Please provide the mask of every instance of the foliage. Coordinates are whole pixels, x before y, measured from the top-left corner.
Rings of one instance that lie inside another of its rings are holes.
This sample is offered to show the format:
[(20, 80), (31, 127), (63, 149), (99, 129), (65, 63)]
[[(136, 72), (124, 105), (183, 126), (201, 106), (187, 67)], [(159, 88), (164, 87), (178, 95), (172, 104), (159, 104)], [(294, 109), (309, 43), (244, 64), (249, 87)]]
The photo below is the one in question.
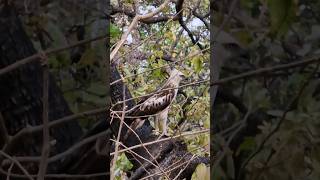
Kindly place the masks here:
[[(318, 117), (319, 99), (318, 89), (319, 85), (318, 72), (316, 63), (307, 66), (278, 71), (274, 71), (258, 76), (253, 76), (248, 79), (235, 80), (219, 87), (234, 97), (233, 101), (224, 100), (217, 102), (214, 118), (217, 120), (215, 124), (215, 138), (211, 142), (217, 153), (225, 152), (221, 161), (216, 163), (215, 169), (212, 169), (214, 179), (312, 179), (319, 179), (319, 159), (317, 155), (319, 151), (318, 135), (319, 129)], [(233, 54), (225, 59), (221, 74), (222, 78), (231, 76), (265, 67), (271, 67), (277, 65), (299, 61), (319, 54), (319, 31), (315, 30), (319, 28), (319, 1), (307, 1), (285, 0), (281, 1), (273, 0), (252, 1), (242, 0), (239, 7), (234, 11), (231, 20), (223, 27), (223, 32), (233, 37), (237, 41), (229, 42), (219, 42), (225, 47), (230, 47), (230, 43), (238, 42), (232, 45)], [(241, 127), (246, 112), (241, 112), (239, 102), (249, 110), (249, 119), (245, 129)], [(224, 11), (216, 8), (215, 26), (219, 27), (222, 22)], [(225, 132), (228, 128), (234, 127), (231, 131)], [(222, 149), (223, 145), (229, 147)], [(219, 8), (219, 3), (215, 4)]]
[(121, 180), (122, 179), (126, 176), (125, 173), (125, 172), (130, 170), (133, 166), (131, 162), (129, 161), (124, 153), (120, 153), (122, 154), (118, 156), (116, 163), (115, 176), (117, 180)]
[[(76, 42), (82, 40), (100, 36), (106, 34), (106, 18), (102, 19), (98, 18), (103, 10), (106, 4), (90, 0), (82, 3), (78, 3), (67, 1), (58, 0), (53, 2), (48, 2), (42, 5), (40, 10), (30, 14), (31, 15), (21, 17), (28, 34), (38, 51), (43, 51), (48, 49), (59, 48)], [(49, 61), (50, 70), (63, 93), (70, 107), (74, 113), (78, 113), (106, 105), (107, 89), (105, 84), (106, 78), (106, 65), (104, 61), (106, 57), (105, 42), (100, 41), (76, 47), (70, 50), (63, 51), (57, 54), (53, 54), (48, 57)], [(91, 119), (83, 118), (82, 123), (85, 129), (95, 122)], [(114, 37), (119, 36), (119, 30), (112, 26), (110, 34)], [(26, 3), (25, 8), (32, 7), (33, 4)]]
[[(183, 72), (187, 78), (181, 83), (186, 85), (197, 81), (208, 80), (210, 72), (209, 67), (209, 51), (203, 52), (191, 40), (188, 34), (178, 21), (169, 19), (168, 21), (158, 22), (147, 24), (140, 22), (138, 26), (132, 30), (124, 46), (121, 47), (114, 59), (120, 71), (131, 94), (135, 97), (146, 95), (153, 92), (157, 89), (167, 80), (168, 76), (165, 67), (175, 68)], [(177, 101), (172, 104), (169, 112), (168, 129), (169, 134), (173, 135), (187, 131), (194, 130), (209, 129), (210, 122), (209, 109), (209, 85), (204, 83), (180, 88), (184, 94), (178, 94)], [(209, 48), (209, 31), (202, 21), (194, 16), (192, 10), (196, 10), (199, 14), (203, 15), (207, 13), (209, 9), (209, 1), (195, 1), (184, 1), (183, 6), (183, 19), (186, 25), (193, 35), (205, 48)], [(189, 151), (198, 155), (209, 155), (209, 134), (199, 134), (185, 139)], [(133, 19), (124, 14), (119, 13), (114, 15), (114, 23), (110, 26), (111, 31), (118, 32), (112, 29), (119, 29), (122, 35), (126, 30)], [(140, 1), (138, 11), (141, 15), (148, 12), (161, 4), (153, 1)], [(121, 6), (133, 11), (135, 6), (132, 2), (120, 1), (119, 5), (117, 0), (110, 3), (115, 7)], [(176, 11), (174, 2), (169, 4), (159, 16), (175, 15)], [(119, 42), (121, 36), (111, 36), (111, 42)], [(153, 123), (153, 117), (148, 117), (152, 125)], [(209, 16), (204, 20), (209, 22)], [(136, 99), (137, 103), (140, 98)]]
[(208, 167), (206, 167), (206, 165), (202, 163), (198, 165), (194, 173), (193, 174), (191, 179), (194, 180), (210, 180), (210, 168)]

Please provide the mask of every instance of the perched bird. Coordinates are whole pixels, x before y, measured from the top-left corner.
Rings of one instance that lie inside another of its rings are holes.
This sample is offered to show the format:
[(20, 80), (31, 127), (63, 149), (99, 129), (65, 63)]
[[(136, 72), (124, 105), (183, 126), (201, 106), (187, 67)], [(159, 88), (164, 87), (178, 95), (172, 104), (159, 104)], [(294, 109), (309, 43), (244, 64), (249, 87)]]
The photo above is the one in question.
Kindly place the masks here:
[(183, 73), (176, 69), (172, 69), (170, 72), (170, 76), (163, 86), (154, 93), (152, 93), (148, 96), (141, 100), (133, 111), (135, 116), (142, 116), (155, 115), (156, 113), (155, 120), (155, 130), (159, 132), (162, 132), (163, 135), (167, 135), (167, 126), (168, 112), (171, 104), (175, 99), (177, 95), (179, 85), (181, 81), (184, 77)]

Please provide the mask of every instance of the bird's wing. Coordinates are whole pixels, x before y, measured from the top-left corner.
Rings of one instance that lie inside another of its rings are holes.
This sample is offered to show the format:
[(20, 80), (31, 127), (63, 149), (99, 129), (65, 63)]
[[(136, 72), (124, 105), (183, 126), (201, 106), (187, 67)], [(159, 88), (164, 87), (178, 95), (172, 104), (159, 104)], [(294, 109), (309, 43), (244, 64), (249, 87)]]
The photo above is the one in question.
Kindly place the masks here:
[(160, 112), (166, 108), (170, 105), (175, 95), (175, 90), (173, 89), (170, 89), (166, 90), (160, 91), (152, 95), (144, 101), (140, 101), (140, 103), (138, 103), (135, 110), (134, 111), (133, 115), (137, 116), (148, 115), (152, 115)]

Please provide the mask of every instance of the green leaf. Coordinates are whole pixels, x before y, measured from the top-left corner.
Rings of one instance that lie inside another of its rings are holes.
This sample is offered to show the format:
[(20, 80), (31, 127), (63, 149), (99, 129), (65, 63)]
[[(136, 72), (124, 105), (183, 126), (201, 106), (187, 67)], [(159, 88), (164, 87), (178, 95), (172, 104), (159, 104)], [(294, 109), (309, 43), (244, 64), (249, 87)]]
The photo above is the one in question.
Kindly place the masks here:
[(133, 166), (133, 165), (128, 159), (124, 153), (123, 153), (119, 156), (118, 157), (116, 163), (116, 168), (120, 168), (122, 170), (126, 171), (130, 170)]
[(122, 172), (129, 171), (133, 166), (133, 165), (128, 159), (124, 153), (120, 153), (122, 154), (117, 157), (115, 172), (114, 171), (117, 180), (120, 180), (124, 178), (122, 177), (124, 173)]
[(87, 49), (81, 57), (80, 62), (79, 60), (79, 65), (82, 66), (89, 66), (93, 65), (96, 60), (95, 50), (93, 49)]
[(105, 88), (107, 88), (104, 84), (97, 82), (93, 82), (95, 83), (91, 83), (90, 87), (87, 90), (87, 91), (98, 95), (98, 96), (102, 96), (106, 95), (107, 89)]
[(113, 39), (114, 38), (118, 37), (121, 33), (120, 29), (118, 27), (111, 23), (110, 26), (110, 35)]
[(48, 63), (50, 67), (54, 68), (58, 68), (60, 64), (56, 57), (57, 56), (49, 56), (48, 59)]
[(239, 152), (243, 150), (251, 150), (256, 145), (254, 137), (245, 137), (244, 141), (243, 142), (240, 146), (239, 148)]
[[(58, 25), (54, 23), (49, 21), (46, 26), (46, 29), (49, 33), (53, 40), (50, 47), (55, 48), (67, 45), (67, 41), (62, 31), (58, 26)], [(56, 63), (58, 63), (60, 67), (60, 65), (65, 65), (63, 66), (69, 65), (70, 61), (70, 55), (67, 51), (63, 51), (55, 54), (56, 59), (54, 59), (58, 62), (53, 62), (53, 64)]]
[(97, 105), (105, 105), (106, 99), (107, 98), (102, 98), (98, 96), (97, 96), (94, 94), (90, 94), (86, 92), (84, 92), (83, 94), (82, 92), (82, 97), (83, 101)]
[(207, 117), (204, 121), (203, 127), (204, 126), (206, 128), (210, 128), (210, 114), (208, 111), (207, 116)]
[(208, 167), (206, 167), (206, 165), (202, 163), (198, 165), (195, 171), (192, 176), (192, 180), (210, 180), (210, 168)]
[(161, 59), (163, 56), (163, 51), (159, 50), (161, 51), (156, 51), (154, 52), (155, 56)]
[(157, 78), (160, 78), (162, 73), (161, 74), (161, 69), (157, 69), (153, 71), (153, 76)]
[(296, 10), (297, 8), (296, 1), (294, 0), (268, 0), (268, 5), (270, 13), (271, 28), (270, 31), (271, 35), (280, 38), (287, 33), (288, 30), (295, 17)]
[(199, 73), (202, 69), (202, 58), (199, 56), (197, 56), (192, 59), (192, 64), (194, 69), (196, 73)]

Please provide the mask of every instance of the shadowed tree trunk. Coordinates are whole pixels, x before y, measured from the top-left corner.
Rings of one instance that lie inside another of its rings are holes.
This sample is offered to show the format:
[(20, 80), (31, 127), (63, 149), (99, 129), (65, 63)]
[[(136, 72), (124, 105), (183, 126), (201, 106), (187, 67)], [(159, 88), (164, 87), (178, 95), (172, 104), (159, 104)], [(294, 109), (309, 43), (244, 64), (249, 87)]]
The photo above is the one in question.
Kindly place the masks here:
[[(3, 117), (1, 120), (3, 120), (8, 134), (12, 136), (26, 127), (42, 124), (42, 67), (39, 61), (25, 65), (4, 75), (0, 76), (0, 112)], [(24, 31), (21, 23), (12, 7), (7, 6), (3, 6), (0, 11), (0, 67), (1, 69), (22, 59), (36, 53), (32, 43)], [(50, 129), (50, 140), (57, 143), (51, 147), (50, 156), (64, 151), (73, 144), (78, 141), (82, 134), (81, 128), (75, 120)], [(50, 74), (49, 79), (49, 121), (55, 120), (72, 114), (60, 90), (55, 83), (54, 79)], [(10, 155), (31, 156), (40, 156), (42, 145), (42, 133), (36, 134), (22, 139), (13, 144), (9, 144), (7, 151)], [(59, 170), (59, 164), (64, 160), (49, 164), (48, 168), (48, 172), (55, 172)], [(37, 164), (33, 166), (29, 166), (30, 173), (37, 173)]]
[[(42, 124), (42, 105), (43, 77), (42, 79), (43, 69), (41, 64), (38, 60), (34, 62), (27, 64), (0, 77), (0, 129), (0, 144), (2, 149), (5, 144), (6, 134), (12, 136), (28, 127)], [(73, 151), (71, 155), (62, 158), (55, 162), (49, 163), (47, 173), (80, 174), (102, 173), (106, 174), (99, 177), (92, 177), (89, 179), (105, 179), (109, 169), (107, 161), (109, 148), (105, 147), (108, 138), (108, 124), (106, 120), (106, 113), (95, 113), (96, 118), (99, 122), (84, 134), (78, 123), (77, 119), (54, 127), (50, 129), (50, 140), (52, 143), (50, 151), (50, 156), (65, 152), (73, 145), (80, 142), (84, 139), (102, 132), (106, 131), (106, 136), (85, 145)], [(0, 8), (0, 68), (2, 69), (13, 63), (37, 53), (31, 41), (25, 32), (16, 12), (13, 7), (7, 5)], [(9, 143), (5, 148), (6, 152), (10, 155), (17, 156), (41, 156), (42, 142), (42, 132), (38, 133), (31, 133), (33, 135), (23, 136), (13, 143)], [(49, 79), (49, 121), (56, 120), (73, 114), (67, 104), (60, 89), (56, 84), (54, 79), (50, 74)], [(35, 163), (22, 163), (30, 174), (37, 174), (39, 162)], [(12, 172), (21, 174), (22, 172), (15, 166)], [(2, 167), (5, 171), (10, 167)], [(0, 179), (5, 177), (0, 173)], [(1, 162), (4, 157), (0, 157)]]

